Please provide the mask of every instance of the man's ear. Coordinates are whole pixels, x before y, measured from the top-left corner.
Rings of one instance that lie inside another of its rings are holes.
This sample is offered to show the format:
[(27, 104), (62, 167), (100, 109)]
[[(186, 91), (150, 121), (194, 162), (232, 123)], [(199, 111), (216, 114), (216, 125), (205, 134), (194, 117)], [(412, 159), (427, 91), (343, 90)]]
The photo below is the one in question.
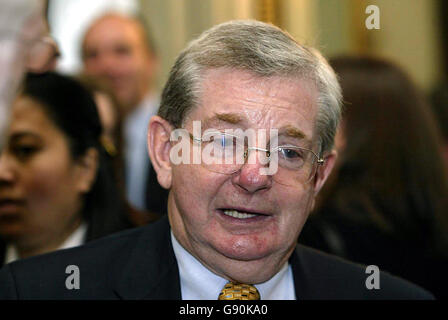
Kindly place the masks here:
[(91, 189), (95, 181), (97, 176), (97, 172), (99, 164), (99, 156), (98, 152), (95, 148), (91, 147), (92, 148), (88, 148), (84, 155), (80, 157), (77, 161), (78, 170), (78, 174), (76, 178), (78, 189), (81, 193), (88, 193)]
[(318, 167), (318, 168), (314, 182), (314, 192), (315, 196), (316, 196), (323, 186), (330, 175), (333, 169), (336, 162), (337, 156), (337, 152), (336, 150), (332, 150), (331, 152), (324, 156), (324, 164)]
[(149, 155), (153, 166), (157, 174), (157, 178), (159, 183), (163, 188), (168, 189), (171, 187), (172, 177), (172, 165), (170, 161), (170, 152), (171, 148), (170, 135), (173, 127), (164, 119), (158, 116), (153, 116), (149, 122), (147, 139)]

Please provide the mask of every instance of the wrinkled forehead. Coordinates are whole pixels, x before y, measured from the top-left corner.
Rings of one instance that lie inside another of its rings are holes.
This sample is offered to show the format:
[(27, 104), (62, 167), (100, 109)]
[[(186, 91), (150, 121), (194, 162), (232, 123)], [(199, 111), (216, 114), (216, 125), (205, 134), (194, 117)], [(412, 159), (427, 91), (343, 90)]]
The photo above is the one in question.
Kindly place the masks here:
[(261, 77), (243, 70), (213, 69), (205, 72), (201, 85), (201, 91), (198, 104), (187, 117), (185, 124), (192, 120), (201, 121), (203, 128), (211, 128), (222, 129), (238, 127), (244, 129), (250, 128), (257, 129), (277, 129), (297, 135), (302, 135), (311, 140), (314, 134), (315, 120), (317, 112), (317, 89), (312, 81), (299, 78), (275, 76), (269, 77)]

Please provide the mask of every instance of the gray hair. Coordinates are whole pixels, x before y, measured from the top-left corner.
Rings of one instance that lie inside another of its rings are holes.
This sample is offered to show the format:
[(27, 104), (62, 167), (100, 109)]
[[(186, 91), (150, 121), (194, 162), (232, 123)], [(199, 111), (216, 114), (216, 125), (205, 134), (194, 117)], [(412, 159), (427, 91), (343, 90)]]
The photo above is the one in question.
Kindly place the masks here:
[(248, 71), (262, 77), (282, 76), (287, 77), (298, 77), (314, 82), (319, 93), (317, 101), (318, 108), (316, 120), (316, 134), (319, 141), (321, 152), (332, 150), (335, 134), (341, 113), (341, 90), (335, 73), (323, 56), (316, 50), (297, 43), (289, 34), (270, 24), (249, 20), (242, 21), (232, 21), (217, 25), (201, 34), (198, 38), (190, 42), (186, 48), (181, 52), (171, 70), (170, 75), (162, 94), (161, 104), (158, 114), (177, 128), (181, 127), (187, 115), (198, 102), (200, 96), (202, 76), (206, 70), (218, 68), (230, 68)]

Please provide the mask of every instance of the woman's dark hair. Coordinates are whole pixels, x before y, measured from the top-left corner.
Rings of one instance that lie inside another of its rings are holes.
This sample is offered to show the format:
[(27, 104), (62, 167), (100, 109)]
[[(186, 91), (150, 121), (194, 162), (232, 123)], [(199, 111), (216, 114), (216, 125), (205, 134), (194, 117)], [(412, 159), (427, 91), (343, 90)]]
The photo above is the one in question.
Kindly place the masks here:
[(50, 119), (61, 131), (67, 139), (72, 158), (77, 159), (85, 154), (89, 148), (95, 148), (99, 156), (99, 161), (96, 179), (90, 191), (85, 195), (82, 213), (84, 219), (89, 225), (86, 237), (89, 240), (115, 232), (130, 226), (124, 212), (124, 205), (118, 191), (112, 164), (100, 142), (102, 129), (96, 105), (90, 92), (74, 79), (52, 72), (41, 74), (27, 74), (21, 94), (39, 102)]
[(367, 57), (341, 57), (329, 61), (339, 77), (343, 93), (345, 113), (342, 124), (346, 145), (341, 155), (339, 170), (323, 191), (321, 201), (323, 206), (330, 205), (347, 218), (358, 223), (378, 227), (385, 232), (406, 241), (411, 240), (426, 248), (446, 250), (448, 206), (448, 178), (440, 147), (440, 134), (432, 113), (422, 94), (403, 71), (392, 63), (380, 59)]

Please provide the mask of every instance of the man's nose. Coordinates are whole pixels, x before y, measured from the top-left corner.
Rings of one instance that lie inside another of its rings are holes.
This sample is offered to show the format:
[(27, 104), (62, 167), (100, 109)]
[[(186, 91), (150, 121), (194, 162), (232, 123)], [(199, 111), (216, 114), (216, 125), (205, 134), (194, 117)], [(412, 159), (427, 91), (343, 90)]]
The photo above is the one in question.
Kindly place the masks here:
[(237, 172), (233, 178), (233, 183), (246, 191), (250, 193), (254, 193), (258, 191), (267, 190), (271, 188), (272, 184), (272, 176), (270, 175), (262, 174), (263, 170), (261, 170), (266, 168), (267, 164), (260, 162), (258, 156), (258, 152), (266, 152), (261, 149), (256, 150), (249, 150), (247, 161), (242, 165), (241, 169)]
[(107, 53), (102, 56), (101, 65), (103, 72), (108, 72), (112, 69), (117, 67), (117, 60), (115, 55), (110, 53)]
[(99, 53), (97, 57), (93, 60), (89, 61), (89, 62), (86, 66), (88, 71), (93, 74), (97, 76), (108, 76), (108, 75), (117, 63), (112, 54), (108, 53)]

